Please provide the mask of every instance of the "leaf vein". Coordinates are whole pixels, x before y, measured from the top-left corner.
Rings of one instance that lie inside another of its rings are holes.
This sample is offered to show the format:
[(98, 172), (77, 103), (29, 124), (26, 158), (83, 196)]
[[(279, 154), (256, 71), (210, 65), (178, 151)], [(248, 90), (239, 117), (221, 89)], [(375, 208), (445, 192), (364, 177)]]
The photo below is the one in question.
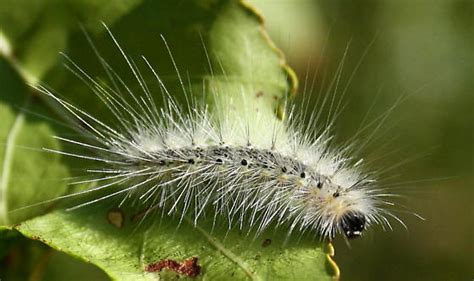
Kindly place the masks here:
[(212, 245), (226, 257), (240, 267), (248, 277), (252, 280), (261, 280), (261, 278), (253, 272), (249, 265), (235, 254), (224, 246), (224, 245), (217, 240), (200, 227), (194, 224), (192, 221), (185, 217), (185, 221), (197, 229), (208, 241)]

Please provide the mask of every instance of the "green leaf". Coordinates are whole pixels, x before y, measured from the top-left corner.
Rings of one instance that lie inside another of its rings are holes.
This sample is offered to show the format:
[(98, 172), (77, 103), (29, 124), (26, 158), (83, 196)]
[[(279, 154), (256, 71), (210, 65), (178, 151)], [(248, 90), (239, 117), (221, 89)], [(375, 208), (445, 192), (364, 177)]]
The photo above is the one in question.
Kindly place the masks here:
[[(155, 1), (133, 2), (128, 9), (112, 9), (109, 3), (110, 19), (99, 12), (96, 18), (90, 16), (84, 21), (96, 48), (116, 72), (133, 91), (140, 91), (139, 86), (110, 37), (104, 30), (97, 29), (100, 20), (104, 20), (127, 54), (138, 66), (149, 87), (158, 89), (155, 78), (141, 58), (143, 54), (158, 73), (174, 97), (184, 103), (183, 91), (191, 92), (196, 98), (207, 102), (218, 118), (223, 114), (235, 118), (254, 118), (256, 113), (273, 122), (284, 117), (281, 106), (287, 95), (295, 92), (297, 82), (292, 71), (285, 63), (283, 57), (263, 29), (261, 16), (247, 2), (224, 0), (190, 0), (177, 3), (173, 1)], [(141, 227), (133, 221), (133, 211), (122, 209), (124, 227), (110, 221), (111, 204), (97, 204), (93, 206), (70, 212), (58, 210), (20, 224), (15, 228), (26, 236), (99, 267), (111, 277), (118, 280), (155, 280), (157, 274), (166, 280), (176, 277), (174, 272), (146, 273), (145, 266), (164, 259), (172, 259), (179, 262), (196, 256), (201, 270), (198, 279), (303, 280), (330, 280), (334, 270), (322, 243), (310, 236), (292, 236), (287, 240), (287, 230), (283, 228), (267, 232), (257, 237), (244, 231), (216, 228), (212, 231), (212, 221), (202, 221), (197, 228), (186, 219), (180, 224), (179, 219), (165, 216), (147, 228)], [(51, 24), (56, 33), (45, 32), (43, 36), (55, 37), (47, 42), (37, 39), (43, 45), (36, 50), (22, 49), (17, 43), (22, 41), (27, 32), (20, 36), (8, 36), (11, 32), (4, 32), (21, 55), (19, 60), (10, 59), (26, 80), (34, 83), (39, 77), (67, 99), (106, 122), (111, 117), (104, 114), (103, 105), (96, 100), (85, 84), (64, 71), (61, 66), (50, 63), (56, 60), (50, 53), (62, 50), (92, 77), (101, 83), (107, 83), (107, 77), (85, 35), (76, 28), (70, 28), (69, 14), (87, 15), (88, 8), (79, 4), (57, 18), (62, 27)], [(183, 90), (160, 34), (166, 39), (186, 86)], [(36, 166), (48, 166), (46, 160), (38, 160)], [(31, 36), (42, 38), (41, 31), (33, 31)], [(28, 192), (38, 192), (37, 188), (27, 185)], [(57, 183), (51, 183), (51, 190), (58, 190)], [(74, 169), (83, 168), (80, 163), (76, 163)], [(13, 121), (20, 114), (12, 113)], [(39, 176), (33, 175), (28, 177), (29, 181)], [(39, 18), (48, 15), (41, 11)]]
[[(293, 237), (286, 241), (286, 231), (275, 233), (269, 231), (257, 237), (244, 231), (228, 231), (224, 228), (217, 227), (211, 233), (212, 223), (200, 222), (198, 227), (185, 218), (179, 228), (175, 220), (151, 218), (140, 226), (138, 222), (133, 220), (133, 214), (122, 209), (124, 226), (119, 227), (108, 220), (106, 212), (108, 204), (103, 205), (71, 212), (56, 211), (44, 216), (21, 224), (16, 228), (28, 237), (41, 241), (60, 251), (68, 253), (100, 267), (112, 278), (118, 280), (155, 280), (157, 275), (170, 277), (165, 273), (149, 273), (144, 271), (147, 265), (166, 258), (180, 261), (194, 257), (198, 257), (197, 264), (202, 267), (198, 279), (217, 280), (327, 280), (331, 279), (326, 270), (326, 255), (318, 242), (307, 237), (301, 240), (297, 237)], [(109, 211), (117, 212), (115, 208)]]
[(97, 30), (98, 26), (95, 21), (98, 19), (109, 22), (113, 22), (141, 2), (141, 0), (128, 0), (115, 3), (108, 1), (92, 1), (88, 0), (70, 1), (38, 1), (32, 2), (28, 0), (0, 0), (0, 35), (4, 36), (11, 47), (7, 55), (14, 56), (15, 62), (28, 82), (35, 83), (42, 79), (43, 75), (57, 63), (58, 52), (65, 49), (69, 35), (80, 28), (79, 23), (90, 26), (90, 30)]
[[(61, 195), (66, 189), (66, 184), (62, 179), (68, 177), (68, 171), (60, 156), (42, 151), (41, 147), (47, 147), (53, 149), (60, 149), (59, 143), (51, 137), (55, 134), (55, 126), (43, 117), (37, 115), (47, 116), (49, 114), (40, 101), (29, 96), (30, 91), (15, 71), (5, 60), (0, 57), (0, 84), (2, 88), (0, 95), (0, 148), (0, 224), (12, 224), (43, 212), (49, 205), (45, 205), (18, 211), (14, 210)], [(30, 113), (35, 112), (36, 116)]]
[(61, 281), (66, 280), (71, 281), (92, 280), (96, 281), (103, 280), (109, 280), (108, 276), (95, 266), (85, 263), (66, 254), (52, 249), (39, 241), (28, 239), (16, 231), (11, 228), (0, 227), (0, 258), (2, 261), (0, 264), (0, 279), (12, 281), (35, 280)]

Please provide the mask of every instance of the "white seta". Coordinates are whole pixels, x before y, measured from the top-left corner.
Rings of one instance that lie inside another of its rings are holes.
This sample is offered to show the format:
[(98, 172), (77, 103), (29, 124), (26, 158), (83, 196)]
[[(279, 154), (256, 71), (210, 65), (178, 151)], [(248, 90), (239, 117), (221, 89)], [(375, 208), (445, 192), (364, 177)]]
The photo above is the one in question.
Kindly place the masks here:
[[(94, 178), (82, 182), (96, 182), (95, 187), (61, 197), (65, 198), (101, 191), (111, 191), (72, 208), (82, 207), (116, 196), (123, 195), (125, 199), (132, 198), (151, 209), (160, 209), (164, 214), (190, 217), (197, 225), (200, 218), (211, 213), (215, 220), (227, 222), (229, 227), (247, 228), (258, 233), (272, 225), (279, 226), (285, 225), (290, 233), (309, 231), (322, 238), (332, 239), (339, 232), (350, 238), (358, 237), (367, 226), (375, 223), (391, 227), (386, 217), (393, 216), (384, 206), (391, 203), (381, 199), (391, 194), (383, 194), (376, 186), (376, 181), (372, 173), (365, 172), (361, 160), (355, 159), (348, 154), (354, 150), (352, 146), (336, 147), (331, 146), (331, 122), (318, 126), (319, 112), (311, 114), (310, 122), (304, 122), (304, 112), (299, 114), (288, 105), (288, 117), (283, 122), (274, 118), (270, 120), (250, 111), (244, 117), (234, 114), (226, 114), (227, 108), (218, 108), (211, 115), (206, 106), (200, 105), (189, 96), (186, 106), (177, 103), (149, 62), (143, 58), (155, 78), (163, 96), (164, 106), (159, 108), (135, 63), (127, 57), (109, 30), (111, 36), (140, 86), (140, 92), (133, 92), (125, 85), (127, 100), (122, 93), (95, 80), (69, 59), (71, 70), (82, 79), (101, 100), (116, 122), (111, 126), (54, 94), (44, 86), (35, 87), (60, 105), (81, 127), (82, 138), (57, 138), (65, 142), (85, 148), (90, 152), (79, 154), (66, 151), (49, 151), (96, 162), (98, 169), (88, 170)], [(122, 80), (99, 55), (101, 61), (110, 76), (121, 84)], [(334, 103), (327, 97), (323, 102)], [(183, 83), (176, 67), (179, 80)]]

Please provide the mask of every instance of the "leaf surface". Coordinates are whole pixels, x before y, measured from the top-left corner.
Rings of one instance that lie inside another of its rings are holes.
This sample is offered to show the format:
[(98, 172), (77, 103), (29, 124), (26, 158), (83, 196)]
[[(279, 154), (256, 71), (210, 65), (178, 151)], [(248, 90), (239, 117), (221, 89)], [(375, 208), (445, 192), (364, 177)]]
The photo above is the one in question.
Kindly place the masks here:
[(16, 209), (62, 195), (66, 189), (66, 184), (64, 180), (69, 174), (67, 168), (59, 155), (48, 153), (42, 150), (43, 146), (53, 149), (60, 149), (60, 143), (51, 137), (56, 134), (57, 125), (53, 124), (45, 118), (50, 114), (40, 100), (32, 98), (29, 94), (31, 90), (24, 83), (7, 61), (0, 57), (0, 84), (2, 88), (0, 95), (0, 200), (0, 224), (13, 224), (43, 212), (48, 208), (48, 204), (34, 208), (20, 210)]
[(121, 228), (110, 222), (103, 212), (107, 205), (103, 205), (71, 212), (57, 211), (21, 224), (16, 228), (26, 236), (43, 242), (57, 250), (65, 252), (99, 266), (114, 280), (156, 280), (158, 275), (166, 280), (176, 277), (177, 273), (165, 270), (159, 273), (145, 271), (148, 265), (167, 259), (179, 262), (197, 256), (197, 265), (201, 267), (197, 280), (331, 280), (327, 271), (326, 254), (318, 242), (307, 237), (302, 240), (295, 238), (286, 241), (285, 232), (276, 232), (270, 231), (257, 237), (244, 231), (232, 231), (219, 227), (212, 229), (212, 223), (202, 221), (197, 228), (192, 222), (185, 219), (179, 227), (176, 223), (180, 218), (171, 219), (167, 218), (153, 218), (141, 225), (137, 221), (133, 221), (133, 214), (122, 209), (124, 224)]
[[(184, 103), (184, 92), (206, 102), (215, 113), (252, 119), (248, 112), (257, 112), (272, 122), (283, 117), (281, 105), (288, 95), (296, 91), (296, 79), (279, 51), (273, 44), (264, 30), (262, 17), (247, 2), (235, 1), (188, 0), (184, 1), (130, 1), (125, 4), (104, 4), (95, 18), (87, 13), (92, 5), (83, 0), (69, 7), (67, 12), (59, 11), (60, 17), (51, 26), (57, 33), (36, 30), (32, 22), (17, 30), (9, 29), (2, 30), (15, 50), (11, 55), (20, 54), (14, 62), (10, 60), (30, 83), (41, 80), (68, 100), (107, 122), (110, 118), (84, 83), (66, 71), (51, 53), (63, 51), (91, 77), (103, 85), (111, 83), (99, 59), (105, 60), (132, 92), (141, 91), (140, 86), (109, 34), (98, 27), (101, 19), (105, 22), (133, 64), (137, 65), (143, 79), (154, 92), (159, 103), (160, 91), (155, 78), (142, 57), (146, 57), (174, 97)], [(147, 266), (165, 259), (171, 259), (179, 262), (196, 256), (201, 269), (197, 279), (208, 280), (249, 279), (254, 280), (330, 280), (333, 273), (323, 244), (311, 236), (287, 237), (287, 230), (283, 228), (267, 232), (257, 237), (247, 232), (212, 226), (212, 221), (204, 220), (196, 227), (186, 219), (180, 223), (178, 218), (164, 216), (140, 225), (133, 220), (135, 211), (123, 209), (123, 228), (111, 223), (109, 215), (117, 204), (108, 202), (69, 212), (60, 209), (17, 225), (15, 229), (28, 237), (99, 267), (114, 280), (147, 280), (185, 278), (185, 274), (165, 270), (158, 273), (145, 272)], [(50, 177), (65, 178), (65, 171), (77, 176), (84, 167), (81, 163), (63, 162)], [(0, 131), (7, 139), (21, 113), (12, 110), (12, 103), (5, 103), (9, 126)], [(33, 181), (40, 177), (34, 172), (24, 174), (27, 184), (13, 186), (18, 190), (35, 194), (39, 190)], [(37, 135), (36, 128), (25, 128), (25, 132), (36, 137), (22, 136), (18, 139), (35, 139), (39, 136), (54, 134), (53, 125), (44, 120), (45, 125), (39, 129), (42, 133)], [(85, 25), (94, 47), (90, 46), (85, 34), (72, 26), (67, 15), (77, 15)], [(46, 45), (31, 49), (18, 46), (24, 40), (34, 40)], [(49, 13), (43, 7), (30, 12), (42, 23)], [(48, 167), (51, 163), (46, 159), (35, 160), (35, 167)], [(161, 35), (166, 41), (181, 76), (180, 80)], [(60, 180), (51, 182), (50, 190), (64, 191), (64, 187), (58, 188)], [(28, 162), (28, 155), (19, 155), (19, 161)], [(53, 36), (52, 40), (42, 41), (43, 36)], [(93, 47), (100, 53), (100, 59), (95, 55)], [(59, 108), (50, 102), (57, 113)], [(48, 143), (56, 148), (58, 143)], [(13, 199), (23, 195), (12, 195)]]

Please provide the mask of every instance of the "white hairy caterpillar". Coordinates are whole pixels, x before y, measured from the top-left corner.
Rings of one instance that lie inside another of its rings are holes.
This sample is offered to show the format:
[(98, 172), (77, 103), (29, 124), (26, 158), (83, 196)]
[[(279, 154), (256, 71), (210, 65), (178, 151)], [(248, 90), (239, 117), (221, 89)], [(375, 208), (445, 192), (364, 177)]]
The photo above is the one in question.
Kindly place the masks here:
[[(330, 122), (317, 131), (319, 114), (315, 112), (309, 124), (303, 124), (303, 116), (290, 109), (290, 115), (283, 121), (269, 120), (250, 110), (246, 116), (227, 115), (224, 107), (218, 118), (203, 106), (190, 99), (185, 106), (178, 104), (150, 63), (144, 58), (145, 62), (154, 76), (163, 96), (165, 107), (158, 108), (150, 91), (134, 62), (129, 59), (110, 32), (111, 36), (140, 86), (140, 90), (132, 92), (124, 85), (131, 100), (126, 100), (119, 92), (96, 81), (70, 60), (73, 71), (90, 86), (91, 91), (100, 98), (115, 120), (115, 125), (108, 124), (54, 94), (43, 85), (36, 88), (61, 105), (82, 127), (83, 138), (71, 138), (57, 137), (61, 141), (89, 149), (91, 154), (77, 154), (66, 151), (48, 150), (56, 153), (98, 162), (101, 168), (87, 171), (98, 177), (80, 183), (98, 182), (96, 187), (61, 197), (66, 198), (88, 193), (108, 190), (115, 186), (120, 187), (96, 199), (74, 206), (78, 208), (120, 195), (125, 195), (121, 204), (130, 197), (152, 208), (159, 208), (167, 214), (179, 213), (181, 217), (190, 216), (196, 225), (207, 209), (212, 209), (215, 219), (227, 220), (230, 227), (248, 228), (261, 232), (271, 225), (288, 225), (290, 233), (294, 231), (303, 232), (310, 231), (323, 238), (333, 239), (337, 233), (342, 233), (348, 238), (359, 237), (367, 226), (374, 224), (391, 225), (385, 216), (394, 216), (383, 207), (390, 203), (380, 199), (387, 195), (377, 191), (375, 177), (362, 169), (362, 160), (356, 161), (350, 156), (351, 146), (335, 148), (331, 146)], [(180, 83), (184, 84), (176, 67)]]

